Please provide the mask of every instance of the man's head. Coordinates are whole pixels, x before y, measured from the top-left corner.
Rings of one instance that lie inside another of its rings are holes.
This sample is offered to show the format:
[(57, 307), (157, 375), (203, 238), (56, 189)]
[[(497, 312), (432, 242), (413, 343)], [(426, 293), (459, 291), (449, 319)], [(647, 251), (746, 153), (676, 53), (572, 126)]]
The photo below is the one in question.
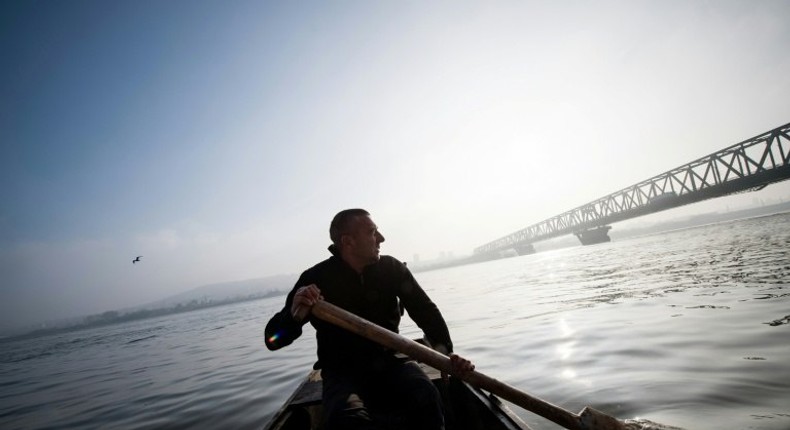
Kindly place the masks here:
[(365, 266), (379, 261), (379, 246), (385, 239), (378, 230), (376, 225), (372, 220), (369, 213), (362, 209), (348, 209), (338, 213), (333, 219), (330, 225), (330, 237), (335, 247), (339, 252), (341, 257), (355, 269), (360, 272)]

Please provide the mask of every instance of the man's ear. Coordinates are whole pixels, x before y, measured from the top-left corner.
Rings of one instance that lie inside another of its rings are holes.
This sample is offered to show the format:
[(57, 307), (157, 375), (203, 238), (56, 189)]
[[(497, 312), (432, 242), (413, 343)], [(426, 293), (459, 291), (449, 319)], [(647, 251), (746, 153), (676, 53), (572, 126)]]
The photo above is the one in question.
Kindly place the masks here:
[(341, 235), (341, 245), (344, 246), (351, 246), (354, 244), (354, 240), (352, 236), (348, 235)]

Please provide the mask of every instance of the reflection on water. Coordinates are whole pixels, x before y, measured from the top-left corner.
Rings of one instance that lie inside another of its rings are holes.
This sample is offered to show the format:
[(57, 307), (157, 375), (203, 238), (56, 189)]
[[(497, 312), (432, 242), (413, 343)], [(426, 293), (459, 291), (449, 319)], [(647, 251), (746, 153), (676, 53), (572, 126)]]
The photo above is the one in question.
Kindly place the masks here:
[[(622, 418), (643, 418), (694, 429), (743, 428), (774, 430), (790, 428), (790, 306), (790, 215), (785, 214), (666, 233), (588, 247), (577, 247), (417, 274), (419, 280), (446, 315), (458, 352), (472, 359), (481, 371), (577, 413), (587, 404)], [(138, 428), (183, 427), (260, 428), (288, 396), (315, 361), (313, 331), (308, 326), (303, 337), (283, 351), (269, 352), (263, 344), (263, 328), (268, 318), (282, 306), (282, 297), (107, 327), (0, 344), (0, 428)], [(535, 430), (557, 427), (531, 414), (514, 408)], [(402, 333), (415, 338), (420, 332), (407, 318)]]
[[(459, 352), (469, 352), (481, 371), (576, 412), (589, 405), (624, 418), (641, 417), (691, 428), (735, 428), (790, 429), (790, 333), (786, 332), (790, 270), (790, 216), (786, 214), (684, 230), (591, 247), (565, 249), (461, 268), (420, 274), (420, 280), (435, 295), (450, 322)], [(535, 428), (555, 428), (546, 422), (527, 413), (519, 413)], [(484, 294), (465, 292), (481, 284)]]

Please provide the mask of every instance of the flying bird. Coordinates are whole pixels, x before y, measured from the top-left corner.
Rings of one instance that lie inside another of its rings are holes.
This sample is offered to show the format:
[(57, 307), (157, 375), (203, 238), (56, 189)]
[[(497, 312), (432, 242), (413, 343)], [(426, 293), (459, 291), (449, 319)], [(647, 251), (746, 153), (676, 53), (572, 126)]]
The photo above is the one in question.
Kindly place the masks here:
[(132, 261), (134, 265), (135, 264), (137, 263), (135, 262), (139, 262), (142, 257), (143, 256), (138, 256)]

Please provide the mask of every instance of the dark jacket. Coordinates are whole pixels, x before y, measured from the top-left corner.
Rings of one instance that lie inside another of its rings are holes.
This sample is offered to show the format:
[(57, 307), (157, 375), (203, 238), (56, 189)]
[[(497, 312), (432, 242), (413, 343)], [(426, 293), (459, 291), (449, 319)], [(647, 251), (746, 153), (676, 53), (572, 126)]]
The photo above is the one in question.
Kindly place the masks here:
[(295, 322), (291, 314), (291, 306), (295, 292), (300, 287), (315, 284), (320, 290), (325, 300), (389, 330), (397, 333), (401, 315), (399, 301), (403, 304), (409, 315), (423, 331), (426, 338), (431, 344), (447, 353), (452, 352), (452, 344), (446, 324), (438, 308), (430, 299), (404, 264), (390, 256), (382, 256), (378, 262), (366, 267), (360, 275), (338, 256), (333, 256), (303, 273), (287, 297), (284, 308), (272, 317), (265, 329), (267, 347), (272, 351), (288, 345), (302, 334), (302, 325), (309, 320), (316, 330), (319, 366), (325, 370), (361, 370), (368, 369), (380, 362), (390, 360), (393, 356), (393, 352), (373, 342), (309, 315), (302, 323)]

